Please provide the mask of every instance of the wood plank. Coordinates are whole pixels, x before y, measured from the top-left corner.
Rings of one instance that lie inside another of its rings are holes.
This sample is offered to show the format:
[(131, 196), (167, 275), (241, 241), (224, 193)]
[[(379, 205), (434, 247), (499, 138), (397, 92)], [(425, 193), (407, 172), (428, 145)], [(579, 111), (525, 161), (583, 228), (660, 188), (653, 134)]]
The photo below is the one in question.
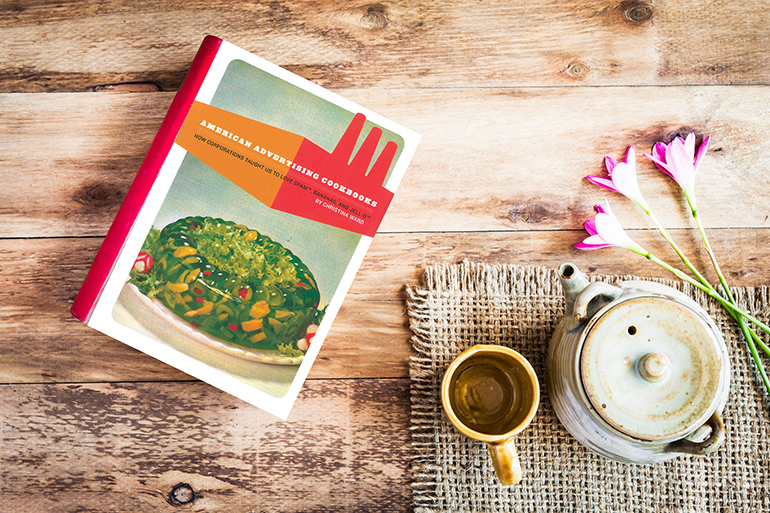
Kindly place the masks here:
[(0, 67), (0, 92), (81, 91), (117, 84), (130, 88), (133, 82), (170, 91), (178, 88), (204, 34), (212, 32), (324, 86), (329, 87), (469, 87), (543, 85), (767, 84), (770, 13), (762, 1), (750, 1), (719, 7), (706, 0), (688, 2), (635, 0), (608, 3), (596, 0), (489, 1), (457, 0), (438, 3), (419, 0), (396, 2), (349, 2), (293, 0), (215, 3), (202, 1), (125, 3), (113, 0), (107, 2), (52, 4), (44, 2), (5, 3), (0, 10), (0, 35), (4, 42)]
[(106, 101), (89, 101), (87, 97), (103, 95), (61, 94), (51, 95), (0, 95), (0, 113), (5, 134), (0, 141), (0, 170), (4, 184), (15, 184), (0, 191), (0, 214), (8, 228), (1, 233), (5, 236), (92, 234), (94, 226), (101, 226), (99, 233), (104, 236), (139, 168), (174, 95), (105, 95)]
[[(3, 439), (0, 470), (4, 511), (50, 512), (79, 511), (177, 511), (180, 506), (200, 511), (408, 511), (411, 500), (410, 481), (409, 380), (323, 380), (305, 385), (286, 423), (202, 383), (179, 382), (138, 384), (0, 385), (0, 417)], [(173, 489), (182, 485), (190, 487), (177, 489), (176, 504), (171, 498)], [(195, 499), (182, 505), (179, 500), (192, 497), (191, 489)]]
[(118, 374), (141, 381), (191, 379), (189, 376), (96, 332), (70, 315), (69, 310), (100, 244), (100, 239), (33, 239), (25, 241), (11, 240), (0, 241), (0, 306), (0, 342), (4, 356), (0, 365), (0, 382), (73, 382), (75, 376), (92, 376), (86, 381), (114, 381)]
[[(668, 277), (666, 272), (644, 259), (619, 248), (584, 253), (571, 247), (587, 234), (579, 231), (549, 231), (541, 232), (440, 233), (380, 234), (375, 238), (310, 375), (310, 379), (333, 378), (373, 378), (407, 377), (410, 354), (408, 320), (405, 312), (404, 289), (405, 284), (418, 284), (426, 264), (454, 263), (464, 259), (492, 263), (514, 263), (555, 268), (564, 261), (572, 261), (587, 273), (632, 274), (653, 277)], [(160, 381), (190, 379), (186, 375), (93, 330), (71, 317), (68, 311), (99, 245), (100, 239), (63, 238), (59, 239), (0, 240), (0, 351), (0, 383)], [(710, 238), (731, 286), (757, 286), (770, 284), (770, 257), (762, 248), (770, 247), (770, 230), (722, 229), (711, 231)], [(698, 235), (690, 231), (674, 231), (674, 237), (699, 268), (716, 283), (706, 255), (698, 247)], [(635, 231), (633, 237), (650, 250), (672, 263), (677, 259), (659, 236), (650, 231)]]
[[(678, 133), (712, 134), (712, 145), (698, 175), (698, 200), (702, 218), (709, 227), (770, 227), (766, 206), (770, 203), (770, 129), (764, 113), (770, 111), (770, 87), (560, 88), (449, 90), (347, 90), (345, 96), (425, 135), (381, 228), (381, 232), (581, 229), (583, 221), (592, 215), (592, 205), (608, 198), (627, 227), (649, 227), (649, 222), (628, 202), (583, 180), (585, 174), (603, 174), (603, 156), (622, 157), (628, 144), (636, 144), (639, 155), (658, 140), (669, 140)], [(95, 95), (86, 94), (0, 95), (0, 111), (8, 135), (0, 140), (0, 167), (4, 182), (15, 184), (0, 190), (1, 237), (104, 235), (132, 180), (172, 97), (171, 93)], [(640, 155), (638, 159), (640, 185), (659, 217), (668, 227), (690, 227), (677, 186)]]

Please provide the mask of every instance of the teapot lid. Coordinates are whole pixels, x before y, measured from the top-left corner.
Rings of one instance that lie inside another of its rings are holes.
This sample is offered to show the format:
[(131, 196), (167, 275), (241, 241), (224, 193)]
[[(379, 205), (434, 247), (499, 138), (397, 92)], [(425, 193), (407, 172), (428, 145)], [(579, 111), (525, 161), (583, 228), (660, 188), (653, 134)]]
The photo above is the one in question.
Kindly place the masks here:
[(659, 440), (683, 436), (704, 423), (715, 410), (723, 387), (722, 376), (723, 357), (719, 332), (708, 323), (705, 311), (702, 315), (675, 299), (656, 296), (636, 296), (622, 301), (595, 315), (582, 334), (584, 341), (580, 359), (580, 371), (585, 391), (596, 412), (615, 429), (635, 438), (645, 440)]

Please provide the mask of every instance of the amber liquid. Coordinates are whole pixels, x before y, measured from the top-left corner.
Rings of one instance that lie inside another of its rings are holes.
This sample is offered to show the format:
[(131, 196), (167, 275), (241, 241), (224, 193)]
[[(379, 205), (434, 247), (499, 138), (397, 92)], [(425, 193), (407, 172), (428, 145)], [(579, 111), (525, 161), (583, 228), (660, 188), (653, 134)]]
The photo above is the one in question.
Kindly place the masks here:
[(450, 400), (453, 411), (464, 425), (477, 432), (490, 435), (506, 434), (524, 421), (531, 406), (534, 395), (533, 387), (526, 371), (518, 362), (503, 355), (486, 355), (482, 354), (470, 358), (461, 364), (450, 381)]

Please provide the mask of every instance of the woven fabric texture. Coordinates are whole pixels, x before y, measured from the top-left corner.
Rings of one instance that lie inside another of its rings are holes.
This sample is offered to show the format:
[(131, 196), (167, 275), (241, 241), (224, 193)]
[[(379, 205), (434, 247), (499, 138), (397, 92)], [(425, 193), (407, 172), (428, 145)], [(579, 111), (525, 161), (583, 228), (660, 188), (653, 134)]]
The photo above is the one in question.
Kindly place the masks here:
[[(550, 335), (563, 314), (564, 302), (556, 271), (531, 267), (480, 264), (466, 261), (458, 264), (427, 267), (423, 284), (407, 287), (407, 305), (415, 353), (410, 364), (414, 458), (412, 463), (414, 508), (417, 513), (446, 511), (469, 512), (730, 512), (770, 512), (770, 407), (736, 323), (710, 298), (687, 285), (659, 279), (696, 299), (715, 320), (724, 334), (732, 365), (730, 397), (723, 415), (727, 433), (725, 443), (712, 455), (701, 457), (686, 455), (655, 465), (628, 465), (605, 459), (585, 449), (561, 425), (552, 408), (545, 385), (545, 362)], [(532, 364), (541, 382), (541, 403), (533, 423), (515, 439), (524, 475), (522, 483), (511, 488), (498, 485), (485, 445), (466, 437), (455, 430), (441, 410), (440, 385), (445, 368), (462, 350), (479, 343), (504, 345), (521, 352)], [(770, 318), (770, 300), (767, 287), (734, 289), (737, 302), (760, 320)], [(590, 280), (614, 281), (622, 277), (588, 276)]]

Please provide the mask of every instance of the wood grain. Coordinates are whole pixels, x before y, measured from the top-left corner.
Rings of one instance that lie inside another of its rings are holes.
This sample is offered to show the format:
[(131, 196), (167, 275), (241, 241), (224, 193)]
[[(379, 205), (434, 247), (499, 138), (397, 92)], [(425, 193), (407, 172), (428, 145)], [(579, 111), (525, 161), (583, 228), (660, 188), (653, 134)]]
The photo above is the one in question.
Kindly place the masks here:
[[(185, 510), (227, 512), (260, 511), (409, 511), (410, 495), (409, 385), (407, 380), (328, 380), (306, 384), (287, 422), (280, 421), (203, 383), (177, 382), (173, 383), (69, 385), (0, 385), (0, 423), (2, 427), (3, 446), (1, 474), (3, 511), (61, 512), (65, 511), (98, 512), (177, 511), (183, 506)], [(171, 492), (180, 485), (190, 486), (186, 493), (177, 493), (175, 504)]]
[[(604, 155), (620, 158), (630, 143), (642, 154), (655, 142), (693, 131), (712, 135), (712, 145), (698, 175), (698, 205), (723, 268), (734, 287), (770, 284), (770, 87), (770, 11), (765, 3), (656, 0), (450, 0), (438, 3), (421, 0), (279, 0), (18, 2), (0, 2), (0, 357), (0, 510), (53, 512), (218, 511), (409, 511), (411, 506), (408, 365), (411, 354), (403, 286), (419, 283), (425, 265), (469, 260), (554, 267), (569, 259), (586, 272), (668, 277), (662, 269), (623, 250), (575, 251), (594, 204), (607, 198), (636, 241), (673, 263), (676, 259), (644, 217), (623, 199), (586, 183), (584, 174), (601, 174)], [(226, 39), (420, 133), (425, 136), (286, 423), (89, 328), (70, 316), (69, 307), (205, 34)], [(711, 269), (674, 184), (639, 157), (640, 185), (654, 211), (701, 269)]]
[[(667, 272), (642, 258), (618, 248), (586, 253), (572, 249), (572, 244), (584, 238), (585, 232), (550, 231), (546, 232), (525, 232), (380, 234), (375, 238), (310, 375), (311, 379), (342, 378), (400, 378), (408, 376), (408, 363), (410, 355), (408, 320), (405, 313), (404, 286), (419, 284), (424, 267), (431, 264), (454, 263), (465, 259), (493, 263), (514, 263), (555, 268), (564, 260), (572, 261), (587, 273), (616, 274), (634, 274), (652, 277), (668, 277)], [(20, 246), (17, 240), (0, 240), (0, 343), (0, 383), (162, 381), (191, 379), (184, 374), (89, 328), (70, 316), (68, 311), (100, 242), (99, 238), (30, 239)], [(770, 256), (754, 248), (770, 248), (770, 230), (721, 229), (711, 231), (710, 238), (731, 286), (757, 286), (770, 283)], [(674, 236), (684, 251), (716, 283), (707, 255), (698, 246), (698, 235), (690, 231), (675, 231)], [(634, 239), (673, 264), (677, 258), (656, 233), (649, 231), (633, 232)]]
[(4, 230), (0, 236), (84, 235), (95, 224), (108, 227), (133, 180), (174, 95), (106, 95), (104, 102), (87, 101), (90, 95), (77, 94), (43, 95), (22, 94), (18, 95), (0, 95), (0, 109), (5, 135), (0, 140), (0, 167), (4, 184), (14, 183), (14, 187), (3, 187), (0, 193), (0, 213), (6, 227), (15, 226), (16, 231)]
[[(651, 226), (632, 204), (582, 179), (587, 174), (606, 174), (602, 164), (605, 154), (621, 159), (628, 144), (637, 145), (640, 187), (666, 227), (690, 227), (677, 185), (640, 155), (659, 140), (667, 141), (679, 133), (712, 134), (712, 146), (698, 174), (698, 203), (704, 223), (710, 227), (770, 227), (770, 129), (763, 115), (770, 110), (770, 89), (763, 86), (738, 87), (564, 88), (437, 90), (347, 90), (345, 96), (425, 135), (379, 232), (417, 232), (580, 229), (584, 221), (593, 215), (592, 205), (608, 198), (627, 228)], [(8, 132), (0, 141), (0, 167), (5, 181), (16, 186), (0, 189), (0, 213), (7, 221), (0, 225), (0, 237), (104, 235), (137, 171), (173, 95), (169, 94), (72, 94), (0, 95), (0, 115)]]
[(613, 1), (585, 0), (488, 1), (456, 0), (438, 3), (421, 0), (336, 2), (332, 0), (281, 0), (269, 2), (222, 1), (161, 2), (157, 0), (136, 4), (113, 0), (105, 2), (5, 2), (0, 9), (0, 36), (5, 43), (0, 55), (0, 92), (22, 92), (103, 90), (108, 87), (177, 90), (204, 35), (211, 32), (326, 87), (342, 88), (355, 87), (492, 87), (563, 85), (767, 84), (768, 53), (770, 14), (762, 1), (724, 3), (699, 0), (690, 2), (634, 0)]

